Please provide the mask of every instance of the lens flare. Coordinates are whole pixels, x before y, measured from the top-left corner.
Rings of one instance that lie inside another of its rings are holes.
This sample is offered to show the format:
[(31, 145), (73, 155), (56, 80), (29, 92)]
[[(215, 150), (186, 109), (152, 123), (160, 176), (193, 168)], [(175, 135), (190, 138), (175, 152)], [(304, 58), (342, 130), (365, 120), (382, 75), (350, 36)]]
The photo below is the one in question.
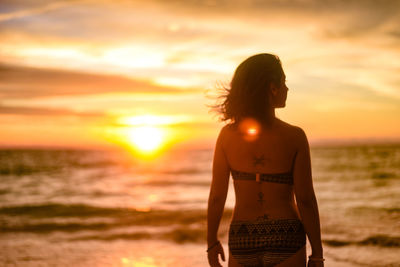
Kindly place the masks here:
[(254, 128), (249, 128), (247, 131), (248, 134), (251, 135), (257, 135), (258, 132), (256, 128), (252, 127)]
[(246, 118), (241, 121), (239, 125), (239, 129), (242, 134), (243, 138), (247, 141), (253, 141), (257, 139), (260, 133), (261, 127), (260, 123), (256, 120), (252, 118)]

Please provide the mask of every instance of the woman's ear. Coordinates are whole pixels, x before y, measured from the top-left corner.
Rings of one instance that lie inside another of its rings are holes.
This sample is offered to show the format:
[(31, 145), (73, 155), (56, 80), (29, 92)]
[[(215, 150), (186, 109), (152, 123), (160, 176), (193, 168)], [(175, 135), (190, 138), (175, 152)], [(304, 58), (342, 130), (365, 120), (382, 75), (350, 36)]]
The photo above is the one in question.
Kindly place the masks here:
[(270, 85), (270, 91), (273, 96), (276, 96), (278, 92), (278, 87), (274, 84), (276, 83), (271, 82)]

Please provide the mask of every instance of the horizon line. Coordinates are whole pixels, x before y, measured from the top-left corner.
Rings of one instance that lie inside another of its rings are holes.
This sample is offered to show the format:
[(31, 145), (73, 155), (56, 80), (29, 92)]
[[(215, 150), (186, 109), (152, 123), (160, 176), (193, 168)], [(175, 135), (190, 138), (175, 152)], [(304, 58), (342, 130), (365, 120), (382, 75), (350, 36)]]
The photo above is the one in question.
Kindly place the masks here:
[[(339, 146), (349, 146), (372, 145), (400, 145), (400, 138), (390, 137), (371, 137), (367, 138), (318, 138), (310, 139), (309, 142), (310, 148), (326, 147)], [(0, 144), (0, 150), (11, 150), (9, 149), (21, 150), (25, 149), (28, 150), (123, 150), (124, 148), (120, 146), (116, 145), (106, 145), (108, 144), (100, 145), (85, 146), (75, 145), (57, 145), (35, 144), (30, 145), (26, 144)], [(211, 141), (208, 145), (206, 142), (198, 143), (200, 142), (189, 142), (191, 143), (176, 144), (171, 147), (172, 150), (181, 148), (204, 149), (213, 149), (215, 144)]]

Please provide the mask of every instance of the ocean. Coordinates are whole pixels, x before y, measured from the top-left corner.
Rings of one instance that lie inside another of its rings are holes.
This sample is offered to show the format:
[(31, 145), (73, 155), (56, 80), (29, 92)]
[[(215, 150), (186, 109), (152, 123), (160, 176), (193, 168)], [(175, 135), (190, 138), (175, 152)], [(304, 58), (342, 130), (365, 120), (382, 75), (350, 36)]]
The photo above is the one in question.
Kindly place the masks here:
[[(130, 153), (118, 150), (18, 149), (0, 149), (0, 266), (133, 266), (137, 267), (164, 266), (207, 266), (206, 247), (206, 212), (211, 174), (212, 149), (196, 149), (180, 148), (167, 151), (155, 159), (148, 161), (138, 159)], [(326, 260), (325, 266), (341, 267), (356, 266), (400, 266), (400, 144), (348, 145), (311, 146), (311, 151), (314, 185), (320, 212), (323, 243)], [(231, 180), (224, 214), (219, 233), (227, 256), (227, 232), (234, 202), (234, 194)]]

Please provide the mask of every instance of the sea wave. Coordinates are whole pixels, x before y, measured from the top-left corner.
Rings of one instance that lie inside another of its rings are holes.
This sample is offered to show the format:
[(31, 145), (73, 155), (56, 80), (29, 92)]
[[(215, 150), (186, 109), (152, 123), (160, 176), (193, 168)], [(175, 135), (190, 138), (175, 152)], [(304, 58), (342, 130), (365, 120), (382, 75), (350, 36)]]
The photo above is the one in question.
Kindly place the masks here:
[(395, 173), (391, 172), (375, 172), (373, 173), (372, 174), (372, 178), (375, 179), (386, 179), (395, 178), (397, 177)]
[(351, 214), (364, 214), (369, 216), (373, 216), (378, 214), (382, 214), (382, 213), (395, 215), (400, 216), (400, 208), (396, 207), (382, 207), (364, 206), (356, 206), (354, 207), (350, 208), (348, 212)]
[(163, 171), (159, 171), (159, 173), (166, 174), (178, 175), (183, 174), (189, 174), (189, 175), (205, 173), (209, 173), (210, 171), (209, 169), (205, 169), (191, 168), (179, 168), (181, 169), (169, 170), (167, 169)]
[(125, 214), (128, 212), (135, 212), (135, 210), (117, 208), (99, 207), (83, 204), (71, 204), (49, 203), (43, 204), (29, 205), (9, 206), (5, 206), (0, 208), (0, 214), (15, 216), (28, 216), (40, 218), (49, 217), (79, 217), (102, 216), (116, 216)]
[[(37, 234), (47, 234), (55, 232), (75, 233), (67, 238), (72, 241), (79, 240), (101, 240), (106, 241), (124, 239), (128, 240), (149, 239), (157, 239), (170, 240), (178, 243), (187, 242), (204, 242), (206, 225), (206, 210), (155, 210), (143, 211), (132, 208), (106, 207), (99, 207), (81, 203), (73, 204), (51, 203), (43, 203), (45, 204), (30, 205), (8, 206), (0, 208), (0, 229), (2, 233), (25, 232)], [(361, 246), (371, 246), (400, 248), (400, 237), (388, 235), (371, 235), (361, 240), (355, 241), (351, 240), (329, 239), (323, 240), (324, 244), (334, 247), (338, 247), (354, 245)], [(132, 227), (152, 227), (163, 230), (155, 232), (147, 231), (132, 232)], [(232, 214), (232, 209), (226, 209), (221, 223), (226, 226)]]
[(57, 231), (58, 232), (76, 232), (86, 230), (107, 230), (120, 225), (113, 223), (82, 223), (84, 222), (76, 223), (62, 223), (51, 222), (47, 223), (26, 223), (22, 224), (8, 225), (8, 223), (4, 223), (0, 226), (0, 230), (4, 233), (17, 232), (28, 232), (40, 234), (43, 234)]
[(206, 231), (205, 227), (199, 228), (201, 227), (192, 228), (184, 226), (172, 230), (166, 231), (159, 233), (142, 232), (124, 233), (117, 233), (107, 234), (97, 235), (99, 234), (91, 235), (82, 235), (77, 237), (69, 238), (68, 241), (96, 240), (103, 241), (123, 240), (158, 239), (174, 241), (174, 242), (179, 243), (193, 242), (198, 243), (205, 243), (206, 239)]
[(145, 182), (146, 185), (157, 186), (173, 186), (177, 185), (184, 186), (194, 186), (209, 187), (211, 182), (210, 180), (200, 181), (202, 180), (186, 180), (188, 181), (180, 180), (150, 180)]
[[(143, 211), (130, 208), (98, 207), (81, 203), (75, 204), (49, 203), (30, 205), (8, 206), (0, 208), (0, 232), (5, 234), (10, 233), (29, 233), (41, 235), (45, 234), (62, 233), (66, 233), (67, 241), (90, 240), (108, 241), (117, 240), (159, 239), (172, 241), (177, 243), (192, 242), (205, 242), (206, 232), (206, 210), (155, 210)], [(231, 217), (232, 209), (226, 209), (223, 216), (221, 224), (226, 225)]]
[(13, 165), (4, 165), (0, 167), (0, 175), (7, 175), (20, 176), (33, 174), (38, 173), (43, 173), (43, 172), (47, 173), (61, 171), (63, 167), (59, 166), (45, 166), (43, 165), (39, 166), (35, 166), (19, 164), (15, 164)]
[(397, 248), (400, 247), (400, 236), (377, 235), (372, 235), (362, 240), (356, 241), (343, 240), (339, 240), (333, 239), (323, 240), (323, 243), (329, 246), (336, 247), (346, 246), (351, 245), (360, 245), (358, 246), (367, 245), (372, 245), (382, 247), (393, 247)]
[[(49, 150), (43, 149), (0, 149), (0, 161), (2, 164), (0, 167), (0, 175), (10, 175), (19, 176), (40, 173), (51, 173), (63, 171), (69, 169), (79, 169), (102, 168), (120, 164), (120, 159), (116, 158), (113, 154), (105, 151), (85, 150), (61, 150), (53, 149)], [(130, 161), (130, 165), (134, 164)]]
[[(174, 210), (150, 210), (146, 211), (129, 208), (100, 207), (84, 204), (78, 204), (45, 203), (45, 204), (30, 205), (8, 206), (0, 208), (0, 219), (3, 223), (0, 226), (5, 231), (30, 231), (45, 232), (44, 229), (65, 231), (72, 231), (71, 229), (83, 230), (93, 228), (121, 227), (127, 225), (153, 225), (158, 226), (163, 225), (180, 224), (185, 225), (205, 222), (206, 218), (206, 211), (201, 209), (195, 210), (184, 210), (180, 209)], [(112, 219), (114, 223), (96, 223), (92, 225), (85, 223), (90, 219)], [(70, 223), (59, 223), (60, 219), (74, 219), (78, 222)], [(224, 213), (224, 218), (230, 217), (232, 209), (226, 209)], [(14, 225), (15, 218), (19, 218), (19, 225)], [(21, 221), (25, 222), (21, 225)], [(80, 224), (79, 220), (83, 221)]]
[(43, 204), (10, 206), (5, 206), (0, 208), (0, 215), (21, 216), (27, 216), (37, 218), (71, 217), (78, 217), (82, 218), (91, 217), (109, 217), (130, 219), (134, 219), (136, 223), (159, 223), (172, 220), (184, 223), (196, 222), (197, 221), (205, 218), (206, 214), (206, 210), (153, 210), (145, 211), (132, 208), (108, 207), (101, 207), (78, 203), (76, 204), (48, 203)]
[[(205, 242), (206, 233), (205, 220), (201, 223), (185, 224), (177, 224), (171, 221), (168, 228), (156, 227), (161, 229), (161, 231), (144, 231), (144, 230), (132, 232), (132, 222), (127, 221), (105, 222), (85, 223), (87, 222), (80, 222), (74, 223), (69, 222), (61, 223), (57, 222), (41, 223), (29, 223), (10, 225), (4, 224), (0, 225), (0, 230), (3, 234), (10, 233), (23, 233), (44, 234), (48, 234), (57, 232), (68, 233), (67, 241), (97, 240), (101, 241), (122, 240), (156, 239), (169, 240), (179, 243), (188, 242)], [(118, 234), (114, 232), (118, 230)]]

